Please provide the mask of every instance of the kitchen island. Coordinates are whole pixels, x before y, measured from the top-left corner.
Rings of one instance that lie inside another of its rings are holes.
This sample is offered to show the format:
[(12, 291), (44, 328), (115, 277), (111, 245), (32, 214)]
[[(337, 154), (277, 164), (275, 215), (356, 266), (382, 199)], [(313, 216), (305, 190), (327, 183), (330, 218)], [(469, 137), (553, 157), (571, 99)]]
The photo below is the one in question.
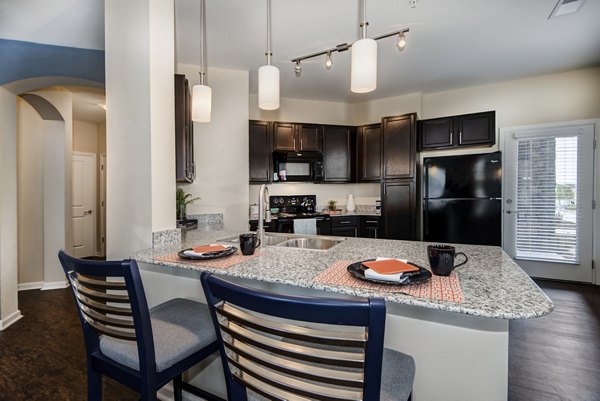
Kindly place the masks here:
[[(449, 299), (431, 297), (429, 293), (418, 296), (398, 292), (400, 286), (359, 287), (323, 281), (323, 274), (337, 265), (380, 257), (387, 257), (407, 259), (421, 266), (428, 267), (426, 243), (419, 242), (349, 238), (325, 251), (264, 246), (254, 257), (238, 257), (239, 263), (226, 268), (218, 267), (205, 262), (187, 262), (173, 257), (173, 253), (183, 248), (215, 242), (238, 234), (234, 232), (188, 232), (182, 242), (139, 252), (133, 256), (140, 264), (149, 306), (176, 297), (188, 297), (203, 300), (203, 293), (198, 278), (203, 270), (226, 276), (237, 282), (261, 288), (289, 293), (324, 296), (364, 296), (385, 298), (387, 307), (385, 346), (409, 354), (415, 358), (417, 371), (414, 386), (413, 401), (463, 400), (506, 400), (508, 381), (508, 320), (513, 319), (526, 319), (545, 315), (552, 311), (552, 302), (500, 247), (457, 245), (457, 251), (465, 252), (469, 258), (468, 263), (454, 271), (459, 284), (460, 297)], [(215, 385), (214, 378), (199, 377), (194, 381), (199, 385)], [(217, 372), (220, 368), (216, 362), (211, 368)], [(339, 275), (349, 274), (341, 269)]]

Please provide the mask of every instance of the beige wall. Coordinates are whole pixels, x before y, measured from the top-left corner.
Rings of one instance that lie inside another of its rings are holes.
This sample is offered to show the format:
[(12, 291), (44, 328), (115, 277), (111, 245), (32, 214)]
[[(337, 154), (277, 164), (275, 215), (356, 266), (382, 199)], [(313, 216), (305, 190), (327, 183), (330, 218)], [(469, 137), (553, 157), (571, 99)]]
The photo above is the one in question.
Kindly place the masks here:
[(362, 125), (375, 123), (379, 123), (382, 117), (400, 115), (414, 112), (418, 114), (418, 118), (422, 118), (421, 107), (422, 96), (420, 92), (411, 94), (388, 98), (380, 99), (368, 102), (358, 103), (352, 105), (352, 115), (353, 117), (351, 121), (352, 125)]
[(353, 117), (353, 105), (339, 102), (316, 101), (288, 98), (281, 97), (280, 102), (280, 108), (272, 111), (266, 111), (258, 108), (258, 104), (257, 95), (249, 95), (249, 105), (250, 119), (257, 120), (300, 122), (310, 122), (324, 124), (352, 125)]
[[(247, 71), (208, 68), (207, 83), (212, 89), (212, 117), (210, 123), (194, 123), (194, 146), (196, 169), (196, 180), (191, 184), (178, 184), (187, 192), (202, 198), (187, 207), (188, 214), (215, 213), (223, 213), (225, 228), (233, 230), (247, 230), (249, 165), (248, 164), (248, 118), (249, 76)], [(186, 74), (191, 86), (198, 82), (198, 67), (189, 65), (178, 65), (178, 73)]]
[(74, 120), (73, 123), (73, 151), (76, 151), (96, 154), (98, 151), (98, 125), (82, 121)]
[(18, 309), (17, 286), (18, 277), (17, 261), (17, 149), (16, 96), (11, 92), (0, 86), (0, 331), (19, 319), (21, 315)]
[(44, 199), (43, 186), (44, 174), (43, 121), (39, 115), (28, 102), (19, 99), (17, 110), (18, 134), (18, 220), (19, 284), (28, 283), (38, 283), (44, 281)]

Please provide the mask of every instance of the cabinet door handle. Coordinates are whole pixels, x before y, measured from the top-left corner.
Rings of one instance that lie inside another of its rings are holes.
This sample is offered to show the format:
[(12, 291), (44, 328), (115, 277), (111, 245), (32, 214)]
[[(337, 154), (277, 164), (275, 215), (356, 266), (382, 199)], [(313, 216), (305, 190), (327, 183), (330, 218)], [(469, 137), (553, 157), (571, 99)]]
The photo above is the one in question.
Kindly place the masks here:
[(375, 228), (374, 233), (374, 238), (377, 239), (378, 237), (378, 228)]
[(303, 138), (304, 137), (300, 136), (300, 150), (303, 150)]
[(354, 229), (354, 237), (358, 237), (358, 232), (356, 226)]
[(340, 221), (339, 224), (351, 224), (351, 221)]
[(296, 139), (294, 136), (293, 141), (293, 149), (296, 150)]
[(454, 133), (450, 132), (450, 137), (449, 141), (451, 145), (453, 142), (453, 134)]
[(366, 223), (378, 223), (378, 221), (366, 221)]
[(462, 144), (462, 131), (459, 131), (459, 144)]

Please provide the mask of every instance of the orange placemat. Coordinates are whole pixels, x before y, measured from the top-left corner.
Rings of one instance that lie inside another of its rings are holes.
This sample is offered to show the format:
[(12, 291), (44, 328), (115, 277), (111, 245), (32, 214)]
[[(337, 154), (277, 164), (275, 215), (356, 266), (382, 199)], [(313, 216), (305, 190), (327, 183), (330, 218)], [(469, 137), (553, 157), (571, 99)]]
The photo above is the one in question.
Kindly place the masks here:
[(440, 276), (432, 275), (431, 279), (424, 283), (401, 286), (376, 284), (358, 279), (351, 275), (347, 270), (347, 266), (354, 262), (347, 260), (338, 260), (331, 265), (324, 271), (314, 278), (315, 281), (323, 284), (335, 285), (394, 293), (402, 293), (420, 298), (432, 300), (456, 302), (463, 302), (463, 295), (458, 275), (455, 273), (450, 276)]
[(177, 253), (172, 253), (167, 255), (154, 257), (154, 259), (166, 262), (195, 265), (198, 266), (203, 266), (220, 269), (225, 269), (259, 256), (260, 251), (255, 251), (254, 255), (243, 255), (239, 250), (229, 256), (221, 258), (202, 260), (192, 260), (179, 257)]

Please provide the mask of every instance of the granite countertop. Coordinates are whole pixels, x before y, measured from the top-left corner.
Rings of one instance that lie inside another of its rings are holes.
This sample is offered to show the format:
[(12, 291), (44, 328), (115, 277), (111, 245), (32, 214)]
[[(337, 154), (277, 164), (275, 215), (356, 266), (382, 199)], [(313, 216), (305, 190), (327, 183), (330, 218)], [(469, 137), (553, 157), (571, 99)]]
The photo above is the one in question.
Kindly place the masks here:
[(552, 312), (553, 303), (526, 274), (500, 247), (465, 245), (456, 245), (458, 251), (467, 253), (469, 259), (468, 263), (454, 271), (459, 277), (463, 295), (463, 302), (437, 301), (405, 294), (321, 284), (314, 281), (315, 277), (337, 260), (358, 261), (378, 257), (391, 257), (408, 259), (424, 267), (429, 267), (425, 242), (354, 238), (350, 238), (326, 251), (289, 248), (264, 247), (260, 255), (226, 269), (215, 269), (197, 264), (164, 262), (154, 258), (191, 246), (210, 243), (239, 234), (231, 231), (187, 232), (181, 244), (141, 251), (131, 256), (140, 262), (182, 269), (211, 272), (224, 275), (328, 291), (357, 296), (380, 297), (391, 302), (490, 318), (511, 319), (526, 319), (542, 316)]

